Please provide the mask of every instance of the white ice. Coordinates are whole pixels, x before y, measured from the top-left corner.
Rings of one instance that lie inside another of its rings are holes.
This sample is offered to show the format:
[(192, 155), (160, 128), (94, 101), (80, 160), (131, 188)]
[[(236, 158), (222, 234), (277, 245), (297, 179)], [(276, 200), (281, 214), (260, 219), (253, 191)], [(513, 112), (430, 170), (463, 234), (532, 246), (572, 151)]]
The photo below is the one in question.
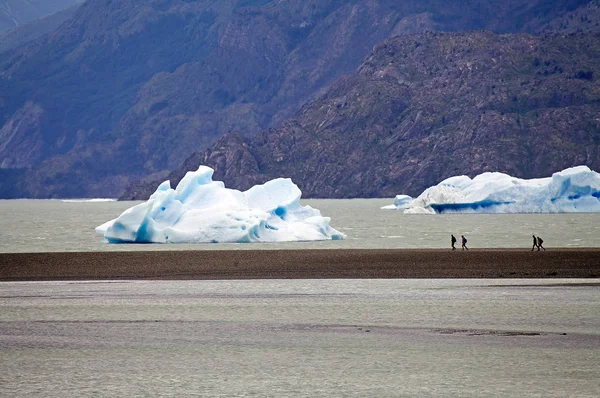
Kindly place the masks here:
[(279, 178), (254, 187), (244, 192), (226, 188), (221, 181), (212, 181), (213, 169), (202, 165), (196, 172), (188, 172), (175, 189), (171, 189), (169, 181), (163, 182), (146, 202), (127, 209), (117, 218), (97, 227), (96, 232), (103, 235), (109, 243), (179, 243), (274, 242), (329, 240), (342, 239), (346, 236), (330, 226), (330, 218), (321, 216), (319, 210), (300, 205), (301, 190), (289, 179)]
[(600, 212), (600, 174), (591, 170), (586, 166), (578, 166), (555, 173), (551, 177), (526, 180), (495, 172), (483, 173), (472, 179), (466, 176), (457, 176), (449, 178), (427, 189), (415, 199), (402, 195), (397, 195), (393, 205), (383, 207), (383, 209), (396, 209), (408, 214), (473, 213), (560, 213), (583, 212)]

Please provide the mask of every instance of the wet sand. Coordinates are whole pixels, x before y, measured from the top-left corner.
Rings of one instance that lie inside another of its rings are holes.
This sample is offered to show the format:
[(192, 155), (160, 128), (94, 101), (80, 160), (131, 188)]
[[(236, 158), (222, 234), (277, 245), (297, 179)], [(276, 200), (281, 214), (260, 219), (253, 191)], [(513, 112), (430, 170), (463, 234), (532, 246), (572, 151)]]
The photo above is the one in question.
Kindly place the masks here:
[(129, 279), (213, 280), (224, 279), (315, 279), (338, 278), (600, 278), (600, 248), (584, 249), (550, 249), (544, 252), (532, 252), (527, 249), (473, 249), (469, 251), (438, 249), (416, 250), (409, 249), (387, 250), (266, 250), (204, 251), (98, 252), (31, 253), (0, 253), (0, 281), (84, 280)]

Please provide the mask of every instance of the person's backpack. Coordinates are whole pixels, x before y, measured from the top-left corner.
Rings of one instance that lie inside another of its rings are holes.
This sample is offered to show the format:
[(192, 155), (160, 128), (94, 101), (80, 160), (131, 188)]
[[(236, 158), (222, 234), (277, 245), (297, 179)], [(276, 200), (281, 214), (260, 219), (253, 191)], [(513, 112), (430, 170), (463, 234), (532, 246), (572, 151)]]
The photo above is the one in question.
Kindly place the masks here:
[(538, 244), (540, 245), (544, 242), (542, 238), (538, 237)]

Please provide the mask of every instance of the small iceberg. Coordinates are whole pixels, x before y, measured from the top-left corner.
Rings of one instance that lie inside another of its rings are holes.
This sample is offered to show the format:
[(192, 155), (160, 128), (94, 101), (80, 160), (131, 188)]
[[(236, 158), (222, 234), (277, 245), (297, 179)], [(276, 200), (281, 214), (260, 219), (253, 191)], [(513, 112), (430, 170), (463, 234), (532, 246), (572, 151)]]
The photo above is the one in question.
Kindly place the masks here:
[(393, 204), (382, 207), (382, 209), (395, 210), (403, 210), (409, 208), (413, 200), (413, 198), (407, 195), (397, 195), (394, 199)]
[(344, 239), (345, 235), (330, 226), (330, 218), (322, 217), (319, 210), (300, 205), (301, 190), (289, 179), (279, 178), (254, 187), (244, 192), (226, 188), (222, 182), (212, 180), (213, 169), (201, 165), (197, 171), (187, 173), (174, 190), (168, 181), (163, 182), (146, 202), (127, 209), (117, 218), (97, 227), (96, 232), (103, 235), (109, 243), (216, 243), (279, 242), (331, 240)]
[(392, 204), (381, 208), (400, 210), (407, 214), (477, 213), (561, 213), (584, 212), (600, 212), (600, 174), (591, 170), (586, 166), (578, 166), (555, 173), (551, 177), (525, 180), (501, 173), (491, 172), (481, 174), (472, 179), (467, 176), (459, 176), (451, 177), (427, 189), (415, 199), (405, 195), (398, 195)]

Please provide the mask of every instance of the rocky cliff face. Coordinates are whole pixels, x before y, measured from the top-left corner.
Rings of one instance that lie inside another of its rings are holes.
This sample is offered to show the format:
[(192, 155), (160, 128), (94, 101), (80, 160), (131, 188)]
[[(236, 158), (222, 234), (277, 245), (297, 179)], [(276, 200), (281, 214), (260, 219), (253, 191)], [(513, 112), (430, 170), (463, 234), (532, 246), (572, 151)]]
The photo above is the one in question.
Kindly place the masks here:
[[(600, 36), (593, 34), (550, 35), (541, 37), (529, 35), (499, 35), (489, 32), (431, 33), (398, 37), (379, 43), (354, 74), (339, 80), (322, 96), (304, 107), (297, 115), (280, 126), (249, 138), (236, 134), (225, 136), (208, 151), (194, 155), (170, 177), (176, 182), (185, 172), (202, 164), (215, 168), (215, 177), (230, 186), (241, 189), (281, 176), (291, 177), (308, 197), (391, 197), (399, 193), (414, 195), (447, 177), (462, 174), (473, 175), (488, 171), (499, 171), (526, 178), (545, 176), (567, 167), (583, 164), (600, 171), (600, 88), (597, 78), (600, 74)], [(154, 182), (133, 186), (124, 198), (142, 198), (150, 194), (158, 183)]]
[(0, 179), (0, 197), (116, 196), (133, 180), (149, 176), (164, 176), (194, 151), (208, 147), (225, 133), (235, 130), (250, 134), (275, 126), (298, 111), (305, 102), (319, 97), (341, 75), (352, 73), (376, 43), (394, 35), (438, 30), (491, 29), (498, 32), (537, 31), (555, 19), (590, 3), (583, 0), (512, 0), (497, 2), (488, 0), (399, 2), (394, 0), (327, 0), (311, 1), (225, 0), (217, 2), (205, 0), (87, 0), (73, 17), (54, 32), (34, 42), (5, 53), (0, 59), (0, 163), (4, 175), (26, 176), (16, 185), (13, 178)]

